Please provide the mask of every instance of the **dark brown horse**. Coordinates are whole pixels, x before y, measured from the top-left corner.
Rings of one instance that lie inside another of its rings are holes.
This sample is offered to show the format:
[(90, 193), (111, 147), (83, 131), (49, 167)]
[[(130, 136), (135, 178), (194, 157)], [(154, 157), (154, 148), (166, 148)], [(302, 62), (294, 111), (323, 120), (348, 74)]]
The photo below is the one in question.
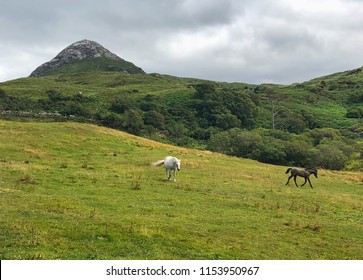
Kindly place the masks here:
[(305, 180), (305, 182), (300, 186), (304, 186), (308, 180), (309, 183), (311, 188), (313, 188), (313, 187), (309, 178), (310, 174), (314, 174), (315, 177), (318, 178), (317, 170), (315, 169), (305, 169), (303, 170), (295, 168), (288, 168), (285, 174), (289, 173), (291, 170), (291, 174), (286, 184), (287, 185), (292, 177), (294, 177), (294, 181), (297, 188), (298, 186), (296, 181), (296, 177), (299, 176), (304, 178)]

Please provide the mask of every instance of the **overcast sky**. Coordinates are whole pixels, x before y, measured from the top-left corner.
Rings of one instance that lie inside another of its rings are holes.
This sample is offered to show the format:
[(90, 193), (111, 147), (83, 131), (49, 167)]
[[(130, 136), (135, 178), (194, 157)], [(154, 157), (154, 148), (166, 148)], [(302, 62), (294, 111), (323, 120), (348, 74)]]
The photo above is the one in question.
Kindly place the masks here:
[(64, 48), (77, 41), (84, 39), (94, 40), (122, 58), (132, 62), (148, 73), (158, 73), (220, 81), (232, 82), (289, 84), (306, 81), (316, 77), (352, 69), (363, 66), (363, 0), (220, 0), (114, 0), (60, 0), (56, 1), (40, 0), (26, 1), (22, 0), (0, 1), (0, 82), (28, 76), (36, 67), (52, 59)]

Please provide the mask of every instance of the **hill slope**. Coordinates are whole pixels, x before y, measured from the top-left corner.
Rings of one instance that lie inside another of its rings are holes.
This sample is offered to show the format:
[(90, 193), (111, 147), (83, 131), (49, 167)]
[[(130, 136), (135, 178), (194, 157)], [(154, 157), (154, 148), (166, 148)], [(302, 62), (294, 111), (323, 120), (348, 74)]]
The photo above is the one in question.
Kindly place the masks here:
[[(363, 208), (362, 174), (319, 170), (319, 178), (312, 181), (314, 188), (286, 186), (286, 167), (279, 167), (213, 153), (174, 147), (140, 138), (118, 131), (87, 124), (69, 123), (21, 123), (0, 120), (0, 198), (2, 209), (0, 213), (0, 259), (362, 259), (363, 245), (361, 215)], [(164, 170), (152, 167), (151, 163), (171, 154), (183, 159), (177, 183), (166, 182)]]

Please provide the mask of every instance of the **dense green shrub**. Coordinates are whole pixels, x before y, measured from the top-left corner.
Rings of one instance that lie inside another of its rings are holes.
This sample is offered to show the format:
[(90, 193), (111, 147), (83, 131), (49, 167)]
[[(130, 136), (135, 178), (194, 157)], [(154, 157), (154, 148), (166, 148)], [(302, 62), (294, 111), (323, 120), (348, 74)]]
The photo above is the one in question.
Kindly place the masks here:
[(363, 107), (353, 107), (355, 108), (351, 108), (347, 111), (346, 116), (346, 117), (351, 118), (355, 118), (360, 119), (358, 118), (363, 118)]
[(154, 110), (150, 110), (144, 114), (144, 122), (146, 125), (150, 125), (157, 129), (163, 130), (164, 128), (165, 130), (165, 120), (164, 115)]
[(317, 145), (316, 151), (317, 151), (315, 155), (314, 162), (316, 166), (322, 167), (327, 169), (340, 170), (344, 168), (346, 164), (348, 159), (341, 150), (337, 149), (339, 148), (333, 145), (323, 144), (318, 146)]
[(0, 98), (4, 98), (8, 96), (7, 95), (5, 91), (6, 90), (0, 89)]
[(320, 167), (330, 169), (340, 169), (344, 168), (356, 150), (353, 143), (346, 143), (336, 130), (324, 130), (320, 129), (313, 131), (307, 131), (306, 133), (298, 135), (276, 130), (272, 130), (260, 129), (251, 131), (233, 128), (227, 131), (218, 132), (212, 135), (208, 142), (207, 148), (213, 151), (224, 153), (230, 155), (249, 158), (268, 163), (277, 164), (283, 164), (295, 166), (312, 167)]
[(130, 97), (126, 95), (120, 95), (115, 98), (115, 99), (111, 104), (111, 110), (114, 112), (121, 114), (128, 110), (132, 109), (137, 108), (137, 104), (134, 98)]
[(141, 112), (137, 110), (131, 109), (132, 110), (127, 110), (124, 115), (124, 121), (123, 125), (124, 129), (125, 129), (130, 132), (137, 135), (140, 134), (140, 133), (144, 127), (144, 123)]
[(196, 99), (195, 101), (196, 105), (197, 117), (207, 120), (209, 126), (216, 126), (222, 129), (226, 129), (236, 127), (251, 127), (258, 112), (257, 106), (258, 100), (257, 96), (249, 91), (244, 91), (229, 89), (219, 89), (213, 84), (199, 84), (195, 86), (196, 91), (195, 95)]

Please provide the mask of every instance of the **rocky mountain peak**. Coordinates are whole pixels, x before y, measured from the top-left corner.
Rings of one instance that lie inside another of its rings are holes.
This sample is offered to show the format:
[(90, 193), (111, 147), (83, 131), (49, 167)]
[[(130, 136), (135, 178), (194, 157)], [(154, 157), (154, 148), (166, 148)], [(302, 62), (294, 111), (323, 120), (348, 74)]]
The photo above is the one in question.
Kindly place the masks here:
[[(119, 61), (124, 63), (133, 64), (122, 59), (115, 54), (111, 52), (98, 43), (94, 41), (83, 39), (85, 40), (78, 41), (72, 44), (61, 51), (58, 55), (48, 62), (43, 64), (37, 68), (31, 73), (30, 77), (39, 77), (43, 75), (50, 70), (62, 67), (63, 66), (69, 64), (86, 59), (91, 58), (100, 58), (102, 57), (110, 59)], [(145, 72), (142, 69), (132, 65), (136, 68), (138, 68), (139, 71), (132, 70), (131, 72), (136, 73), (134, 72), (143, 73)], [(127, 68), (123, 72), (129, 72)]]

